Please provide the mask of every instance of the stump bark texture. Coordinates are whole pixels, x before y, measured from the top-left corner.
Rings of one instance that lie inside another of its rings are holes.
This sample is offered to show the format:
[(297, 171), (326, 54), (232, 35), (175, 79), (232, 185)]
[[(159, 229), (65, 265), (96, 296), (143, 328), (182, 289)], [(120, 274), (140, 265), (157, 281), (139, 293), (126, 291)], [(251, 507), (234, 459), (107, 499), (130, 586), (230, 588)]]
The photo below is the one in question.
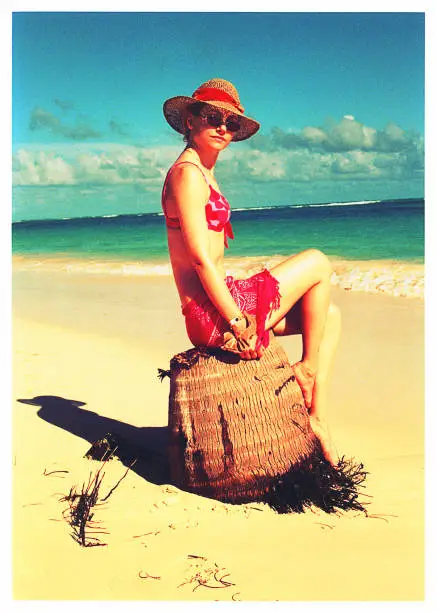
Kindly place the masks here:
[(170, 371), (159, 370), (161, 379), (167, 374), (170, 378), (169, 413), (169, 461), (173, 484), (184, 490), (230, 503), (242, 503), (256, 500), (267, 503), (278, 512), (302, 511), (313, 504), (328, 512), (353, 509), (368, 513), (359, 499), (358, 487), (362, 487), (367, 474), (362, 463), (342, 457), (337, 466), (332, 466), (324, 459), (321, 447), (311, 428), (301, 391), (285, 352), (271, 333), (269, 346), (260, 360), (245, 361), (228, 352), (195, 348), (174, 356), (170, 363)]
[(314, 456), (321, 448), (311, 429), (301, 390), (296, 381), (285, 352), (272, 335), (269, 346), (260, 360), (244, 361), (231, 354), (220, 351), (214, 353), (193, 349), (174, 357), (171, 362), (169, 409), (170, 464), (173, 481), (179, 488), (224, 501), (243, 501), (262, 498), (281, 477)]

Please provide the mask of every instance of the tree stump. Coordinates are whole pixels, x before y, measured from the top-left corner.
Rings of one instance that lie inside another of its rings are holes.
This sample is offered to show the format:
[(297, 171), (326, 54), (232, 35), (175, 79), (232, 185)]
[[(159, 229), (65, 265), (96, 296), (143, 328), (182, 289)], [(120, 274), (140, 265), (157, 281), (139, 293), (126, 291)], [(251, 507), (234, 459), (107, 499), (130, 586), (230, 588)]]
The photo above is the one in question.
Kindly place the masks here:
[(198, 347), (174, 356), (170, 363), (170, 371), (160, 373), (170, 375), (169, 416), (169, 457), (172, 482), (181, 489), (226, 502), (243, 503), (256, 500), (266, 502), (279, 512), (302, 511), (304, 507), (314, 504), (329, 512), (352, 508), (365, 511), (358, 499), (357, 487), (361, 486), (366, 476), (362, 465), (342, 458), (337, 467), (332, 467), (323, 457), (319, 442), (312, 431), (302, 394), (284, 350), (271, 333), (269, 346), (261, 359), (246, 361), (229, 352)]

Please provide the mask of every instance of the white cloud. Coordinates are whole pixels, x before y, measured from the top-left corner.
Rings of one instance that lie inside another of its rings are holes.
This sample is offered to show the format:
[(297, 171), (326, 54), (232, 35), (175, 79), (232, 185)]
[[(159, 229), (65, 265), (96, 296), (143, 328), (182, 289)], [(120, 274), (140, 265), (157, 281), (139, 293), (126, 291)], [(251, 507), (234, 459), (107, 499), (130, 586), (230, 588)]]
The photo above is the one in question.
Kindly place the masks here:
[(248, 143), (251, 148), (265, 151), (294, 150), (307, 149), (313, 151), (342, 151), (361, 150), (392, 152), (404, 150), (414, 151), (423, 148), (422, 138), (418, 135), (404, 130), (392, 122), (380, 130), (365, 125), (358, 121), (351, 115), (346, 115), (338, 122), (329, 119), (324, 127), (306, 126), (299, 132), (293, 132), (279, 128), (273, 128), (269, 134), (255, 135)]
[(20, 150), (13, 159), (13, 184), (18, 185), (34, 185), (75, 184), (73, 169), (64, 159), (52, 152), (40, 151), (36, 153)]
[(372, 148), (374, 144), (374, 137), (376, 131), (366, 127), (353, 119), (344, 117), (338, 124), (334, 126), (326, 133), (325, 148), (329, 150), (344, 151), (349, 151), (353, 149)]
[(327, 137), (325, 132), (322, 129), (315, 127), (308, 126), (303, 128), (302, 133), (303, 138), (310, 144), (322, 144), (326, 141)]
[(61, 147), (63, 155), (59, 154), (57, 146), (55, 150), (46, 147), (39, 151), (34, 148), (21, 149), (13, 155), (13, 185), (24, 185), (107, 184), (138, 184), (155, 182), (160, 182), (164, 174), (164, 168), (171, 163), (164, 154), (162, 161), (158, 150), (151, 150), (130, 146), (116, 145), (107, 147), (107, 150), (102, 150), (102, 145), (86, 147), (82, 146), (65, 145)]
[[(340, 122), (324, 129), (307, 125), (299, 134), (285, 133), (278, 129), (271, 135), (262, 137), (259, 149), (251, 141), (233, 146), (224, 152), (217, 167), (217, 177), (228, 185), (242, 186), (255, 182), (293, 183), (330, 180), (339, 181), (370, 178), (376, 180), (399, 180), (423, 177), (423, 140), (409, 135), (397, 125), (389, 124), (384, 130), (380, 131), (344, 117)], [(113, 143), (78, 143), (39, 147), (34, 145), (22, 148), (13, 155), (13, 185), (135, 185), (156, 194), (162, 184), (167, 170), (181, 151), (180, 146), (164, 146), (149, 148)]]

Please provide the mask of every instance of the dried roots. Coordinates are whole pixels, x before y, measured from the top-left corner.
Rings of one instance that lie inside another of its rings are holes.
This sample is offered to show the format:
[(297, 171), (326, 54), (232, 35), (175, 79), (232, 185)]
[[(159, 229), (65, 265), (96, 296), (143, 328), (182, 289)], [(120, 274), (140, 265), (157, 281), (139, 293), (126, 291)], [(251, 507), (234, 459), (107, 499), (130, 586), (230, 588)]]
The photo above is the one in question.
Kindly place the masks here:
[(313, 505), (328, 513), (349, 510), (363, 511), (367, 516), (367, 511), (363, 502), (359, 501), (359, 488), (364, 487), (364, 482), (368, 473), (364, 469), (364, 465), (352, 459), (341, 458), (337, 466), (333, 466), (322, 456), (321, 449), (317, 449), (312, 455), (275, 480), (262, 500), (279, 513), (300, 512)]
[(75, 487), (71, 488), (69, 494), (60, 500), (69, 502), (68, 514), (68, 520), (73, 529), (72, 538), (83, 547), (102, 546), (106, 546), (95, 536), (107, 533), (93, 519), (94, 514), (93, 508), (101, 504), (98, 499), (100, 486), (103, 479), (102, 467), (93, 475), (90, 472), (88, 483), (82, 485), (80, 494)]

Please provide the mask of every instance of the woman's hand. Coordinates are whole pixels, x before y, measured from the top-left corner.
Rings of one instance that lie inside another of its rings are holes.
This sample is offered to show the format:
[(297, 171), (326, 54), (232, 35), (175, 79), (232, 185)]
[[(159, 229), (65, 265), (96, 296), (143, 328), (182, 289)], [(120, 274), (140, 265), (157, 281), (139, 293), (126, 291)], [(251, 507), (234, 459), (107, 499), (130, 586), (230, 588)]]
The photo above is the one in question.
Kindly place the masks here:
[(258, 339), (256, 331), (256, 317), (246, 312), (244, 314), (244, 319), (232, 326), (232, 331), (224, 333), (224, 339), (225, 341), (221, 348), (238, 354), (241, 358), (247, 360), (260, 358), (264, 351), (264, 347), (256, 348), (257, 341)]

